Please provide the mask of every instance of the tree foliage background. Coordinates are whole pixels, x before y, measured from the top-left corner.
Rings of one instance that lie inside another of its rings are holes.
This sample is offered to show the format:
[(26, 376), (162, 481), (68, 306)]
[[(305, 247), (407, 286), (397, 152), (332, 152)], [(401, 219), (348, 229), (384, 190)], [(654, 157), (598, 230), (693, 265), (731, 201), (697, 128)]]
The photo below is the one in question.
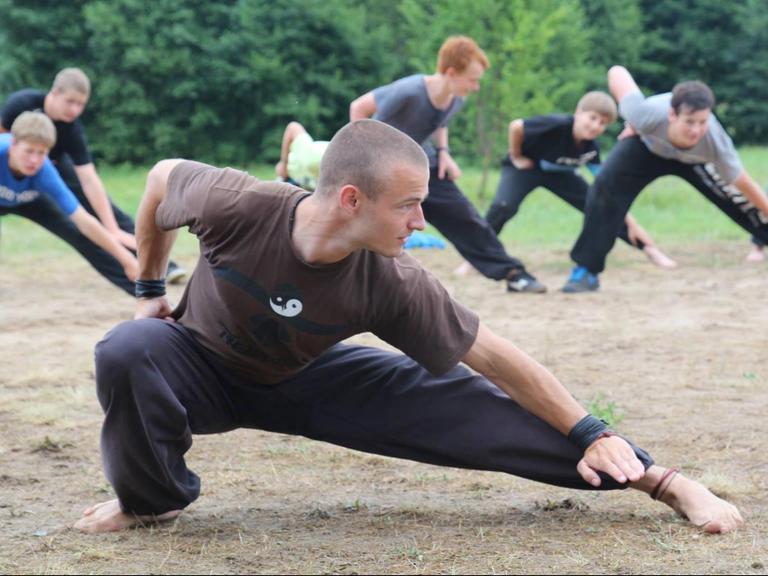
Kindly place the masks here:
[(85, 117), (90, 142), (100, 161), (146, 163), (163, 157), (182, 156), (220, 163), (239, 164), (277, 159), (283, 127), (296, 118), (317, 138), (328, 138), (347, 121), (349, 102), (362, 93), (407, 74), (434, 71), (436, 52), (447, 35), (471, 35), (486, 51), (492, 64), (478, 93), (471, 96), (464, 111), (451, 123), (451, 145), (457, 155), (474, 163), (492, 163), (505, 151), (506, 125), (515, 117), (572, 110), (581, 94), (590, 89), (605, 89), (605, 71), (616, 62), (627, 66), (647, 93), (669, 90), (679, 80), (698, 78), (710, 83), (719, 99), (717, 112), (738, 143), (765, 143), (768, 138), (768, 117), (762, 112), (768, 95), (768, 78), (760, 72), (768, 49), (768, 3), (763, 0), (537, 0), (305, 0), (98, 0), (40, 1), (0, 0), (3, 24), (0, 30), (0, 98), (26, 86), (47, 90), (56, 71), (65, 66), (80, 66), (92, 77), (93, 93)]

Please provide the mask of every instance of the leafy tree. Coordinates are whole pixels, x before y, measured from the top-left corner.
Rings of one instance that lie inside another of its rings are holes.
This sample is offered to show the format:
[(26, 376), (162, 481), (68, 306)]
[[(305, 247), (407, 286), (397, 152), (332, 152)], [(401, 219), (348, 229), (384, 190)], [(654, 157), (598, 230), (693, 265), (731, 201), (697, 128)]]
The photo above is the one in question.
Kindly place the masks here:
[(506, 150), (506, 127), (512, 118), (563, 110), (570, 111), (584, 90), (590, 71), (586, 58), (589, 53), (590, 34), (584, 24), (583, 12), (577, 0), (436, 0), (402, 0), (401, 9), (407, 23), (410, 62), (415, 70), (431, 73), (440, 44), (449, 36), (459, 34), (470, 36), (484, 49), (491, 63), (479, 93), (470, 97), (465, 110), (451, 124), (451, 146), (459, 155), (482, 160), (485, 169)]

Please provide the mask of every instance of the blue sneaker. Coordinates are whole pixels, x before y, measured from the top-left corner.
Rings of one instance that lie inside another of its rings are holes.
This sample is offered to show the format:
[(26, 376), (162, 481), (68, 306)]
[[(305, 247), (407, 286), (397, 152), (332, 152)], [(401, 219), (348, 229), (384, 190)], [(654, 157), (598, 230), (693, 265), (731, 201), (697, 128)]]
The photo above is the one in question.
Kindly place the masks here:
[(576, 266), (572, 271), (567, 283), (563, 286), (562, 291), (566, 293), (576, 293), (592, 291), (597, 291), (599, 288), (599, 281), (597, 275), (590, 273), (587, 268), (580, 266)]

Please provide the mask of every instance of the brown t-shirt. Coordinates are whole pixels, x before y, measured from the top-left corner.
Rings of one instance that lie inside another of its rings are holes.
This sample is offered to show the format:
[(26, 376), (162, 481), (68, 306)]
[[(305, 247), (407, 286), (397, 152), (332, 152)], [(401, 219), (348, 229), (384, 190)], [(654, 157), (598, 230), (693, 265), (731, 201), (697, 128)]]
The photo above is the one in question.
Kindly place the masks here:
[(195, 335), (202, 345), (222, 358), (226, 364), (264, 384), (274, 384), (301, 370), (330, 346), (355, 334), (369, 331), (401, 350), (431, 372), (440, 375), (456, 365), (474, 343), (479, 321), (475, 314), (451, 298), (439, 282), (407, 253), (392, 259), (362, 249), (331, 265), (310, 265), (295, 250), (290, 234), (294, 209), (307, 192), (285, 183), (260, 181), (246, 173), (227, 168), (220, 169), (188, 160), (175, 167), (170, 175), (167, 194), (156, 215), (157, 226), (168, 231), (185, 225), (199, 238), (201, 256), (174, 316)]

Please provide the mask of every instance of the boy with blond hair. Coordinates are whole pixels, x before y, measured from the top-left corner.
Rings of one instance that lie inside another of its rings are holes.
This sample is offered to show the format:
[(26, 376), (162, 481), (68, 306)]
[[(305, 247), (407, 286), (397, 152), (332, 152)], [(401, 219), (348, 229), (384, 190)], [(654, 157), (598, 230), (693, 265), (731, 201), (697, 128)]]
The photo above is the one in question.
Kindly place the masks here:
[(30, 219), (64, 240), (84, 256), (94, 268), (117, 286), (130, 294), (134, 293), (134, 281), (137, 275), (138, 265), (136, 258), (90, 214), (81, 205), (63, 181), (47, 156), (56, 141), (56, 130), (51, 120), (42, 112), (24, 112), (18, 116), (12, 125), (10, 134), (0, 134), (0, 215), (13, 214)]
[[(595, 175), (600, 170), (600, 151), (597, 139), (617, 117), (617, 107), (610, 95), (600, 91), (590, 91), (579, 100), (574, 114), (553, 114), (513, 120), (509, 126), (509, 154), (501, 161), (501, 175), (494, 200), (486, 215), (486, 219), (498, 235), (506, 223), (514, 216), (529, 193), (539, 187), (546, 188), (579, 211), (584, 212), (589, 185), (578, 172), (579, 166), (585, 166)], [(670, 268), (677, 265), (657, 248), (648, 233), (628, 214), (619, 232), (620, 239), (643, 251), (652, 262), (661, 267)]]
[[(54, 123), (57, 143), (50, 149), (49, 157), (61, 177), (83, 207), (100, 221), (109, 234), (128, 249), (135, 251), (134, 220), (112, 202), (96, 169), (88, 144), (85, 131), (80, 118), (90, 98), (91, 84), (87, 75), (79, 68), (70, 67), (59, 70), (48, 93), (33, 89), (20, 90), (8, 96), (0, 111), (0, 132), (7, 132), (20, 114), (26, 111), (39, 111), (47, 115)], [(180, 281), (187, 273), (171, 261), (169, 265), (168, 282)], [(123, 279), (119, 275), (109, 280), (115, 283), (121, 283)]]
[(543, 293), (547, 288), (527, 271), (520, 260), (509, 255), (492, 229), (454, 182), (461, 176), (461, 171), (451, 156), (448, 144), (448, 122), (463, 106), (465, 98), (471, 93), (479, 90), (481, 78), (490, 64), (483, 50), (469, 37), (455, 36), (446, 40), (439, 51), (436, 72), (430, 75), (416, 74), (375, 89), (357, 98), (350, 106), (350, 117), (352, 121), (371, 117), (399, 129), (420, 144), (428, 156), (430, 169), (429, 194), (423, 205), (426, 220), (436, 227), (476, 269), (490, 279), (506, 281), (508, 292)]

